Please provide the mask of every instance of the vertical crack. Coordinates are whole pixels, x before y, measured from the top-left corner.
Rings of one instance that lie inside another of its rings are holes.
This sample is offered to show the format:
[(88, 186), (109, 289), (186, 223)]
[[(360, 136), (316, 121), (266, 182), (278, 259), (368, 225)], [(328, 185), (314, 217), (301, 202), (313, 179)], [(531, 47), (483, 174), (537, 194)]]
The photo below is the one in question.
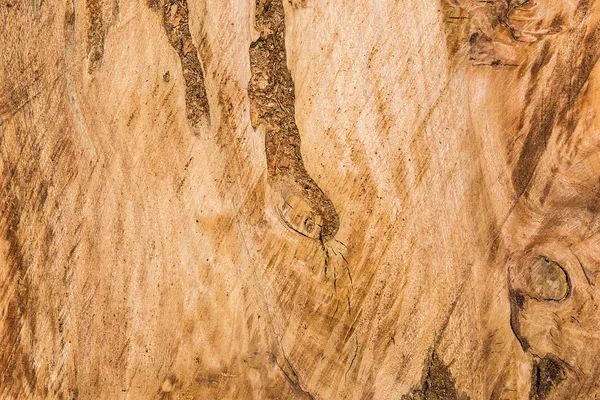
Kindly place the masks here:
[[(295, 89), (291, 74), (287, 66), (285, 43), (285, 29), (284, 12), (282, 0), (256, 0), (255, 25), (261, 36), (250, 45), (249, 53), (250, 57), (251, 77), (248, 87), (248, 94), (250, 99), (252, 124), (255, 128), (260, 124), (264, 124), (266, 128), (266, 155), (269, 181), (273, 188), (279, 191), (286, 203), (290, 197), (298, 197), (309, 206), (321, 219), (321, 223), (315, 224), (321, 228), (317, 236), (312, 234), (314, 225), (295, 227), (295, 231), (307, 231), (306, 236), (325, 241), (332, 239), (339, 229), (339, 217), (333, 204), (305, 169), (301, 153), (301, 139), (295, 120)], [(300, 221), (311, 221), (308, 211), (307, 218), (295, 218)]]
[(88, 73), (91, 74), (98, 69), (101, 65), (104, 53), (105, 31), (102, 10), (102, 0), (86, 0), (86, 7), (89, 19), (89, 24), (87, 36), (88, 56)]
[[(165, 0), (162, 8), (163, 26), (166, 32), (169, 42), (178, 55), (180, 59), (185, 86), (185, 91), (186, 113), (188, 119), (193, 126), (198, 126), (200, 122), (208, 117), (209, 111), (209, 105), (205, 85), (204, 73), (202, 67), (198, 54), (198, 50), (193, 42), (189, 27), (189, 15), (188, 4), (186, 0)], [(155, 9), (161, 9), (160, 0), (148, 0), (149, 7)]]

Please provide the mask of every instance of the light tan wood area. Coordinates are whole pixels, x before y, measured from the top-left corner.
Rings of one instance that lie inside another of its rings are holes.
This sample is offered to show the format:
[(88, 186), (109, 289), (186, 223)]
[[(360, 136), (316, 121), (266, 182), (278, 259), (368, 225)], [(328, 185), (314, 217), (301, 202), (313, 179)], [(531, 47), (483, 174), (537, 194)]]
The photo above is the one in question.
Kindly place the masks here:
[(0, 399), (499, 399), (600, 399), (600, 214), (600, 70), (600, 3), (596, 0), (62, 0), (1, 0), (0, 17)]

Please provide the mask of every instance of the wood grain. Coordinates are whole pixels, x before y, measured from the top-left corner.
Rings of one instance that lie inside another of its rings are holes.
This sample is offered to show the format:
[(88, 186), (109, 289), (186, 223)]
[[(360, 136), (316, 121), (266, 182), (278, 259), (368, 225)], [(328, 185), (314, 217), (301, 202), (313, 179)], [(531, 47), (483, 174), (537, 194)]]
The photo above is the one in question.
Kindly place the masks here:
[(54, 0), (36, 1), (4, 0), (0, 8), (0, 399), (21, 399), (591, 399), (600, 399), (600, 315), (596, 282), (600, 268), (600, 127), (596, 114), (600, 101), (600, 3), (594, 0), (443, 0), (428, 2), (413, 0), (200, 0)]

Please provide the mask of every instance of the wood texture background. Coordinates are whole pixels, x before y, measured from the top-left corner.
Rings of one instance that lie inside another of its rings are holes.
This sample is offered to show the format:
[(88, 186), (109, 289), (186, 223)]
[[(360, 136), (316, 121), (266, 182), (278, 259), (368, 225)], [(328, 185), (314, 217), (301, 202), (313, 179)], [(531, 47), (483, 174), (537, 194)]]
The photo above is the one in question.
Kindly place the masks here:
[(353, 0), (0, 0), (0, 399), (600, 399), (600, 313), (596, 281), (600, 266), (600, 123), (596, 115), (600, 100), (600, 3), (594, 0)]

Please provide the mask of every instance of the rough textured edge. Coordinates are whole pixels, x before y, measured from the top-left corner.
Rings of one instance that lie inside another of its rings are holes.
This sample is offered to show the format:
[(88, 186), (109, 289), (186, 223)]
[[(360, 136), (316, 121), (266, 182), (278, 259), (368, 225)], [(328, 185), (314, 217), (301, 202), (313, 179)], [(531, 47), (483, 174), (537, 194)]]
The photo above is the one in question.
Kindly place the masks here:
[(89, 24), (87, 37), (88, 55), (88, 73), (92, 74), (95, 71), (101, 66), (104, 53), (105, 32), (102, 11), (102, 0), (86, 0), (86, 7), (89, 19)]
[(285, 200), (288, 195), (296, 195), (308, 203), (322, 218), (322, 225), (319, 238), (323, 241), (332, 240), (339, 228), (339, 217), (334, 205), (308, 173), (303, 162), (300, 145), (301, 141), (299, 131), (295, 121), (295, 88), (287, 63), (285, 44), (285, 25), (283, 4), (281, 0), (257, 0), (255, 21), (260, 37), (250, 45), (251, 79), (248, 86), (248, 93), (251, 104), (252, 125), (256, 127), (262, 123), (266, 128), (266, 152), (269, 183), (280, 191)]
[(411, 393), (402, 396), (402, 400), (468, 400), (469, 398), (463, 394), (459, 394), (455, 386), (455, 381), (448, 367), (439, 356), (435, 350), (432, 350), (430, 356), (425, 360), (421, 382), (421, 387), (413, 390)]
[[(204, 74), (198, 54), (198, 50), (193, 42), (189, 27), (189, 12), (187, 0), (166, 0), (162, 6), (162, 15), (163, 25), (170, 44), (177, 53), (180, 59), (185, 86), (186, 116), (193, 126), (198, 126), (200, 122), (207, 119), (209, 112), (209, 104), (206, 91)], [(148, 7), (159, 11), (161, 7), (160, 0), (148, 0)]]
[(534, 360), (532, 374), (530, 398), (532, 400), (543, 400), (547, 399), (552, 390), (557, 386), (565, 379), (565, 373), (560, 361), (556, 359), (553, 355), (547, 355), (546, 357)]

